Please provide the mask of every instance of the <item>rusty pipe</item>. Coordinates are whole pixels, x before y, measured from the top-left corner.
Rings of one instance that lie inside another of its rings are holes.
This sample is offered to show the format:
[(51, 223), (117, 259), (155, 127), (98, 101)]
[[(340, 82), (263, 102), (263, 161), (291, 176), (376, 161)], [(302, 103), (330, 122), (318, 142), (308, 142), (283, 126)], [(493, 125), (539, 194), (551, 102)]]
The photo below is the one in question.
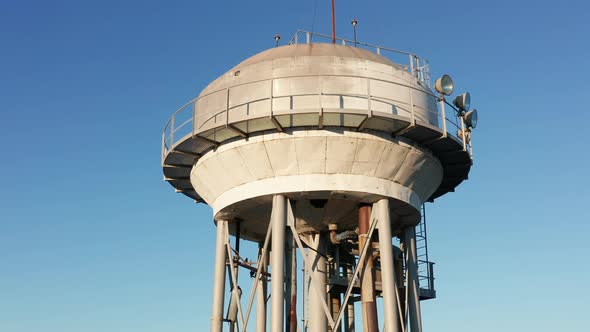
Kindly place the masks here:
[[(374, 274), (373, 251), (371, 243), (369, 243), (367, 254), (364, 261), (359, 261), (360, 269), (361, 293), (361, 300), (363, 319), (364, 331), (369, 332), (378, 332), (379, 328), (378, 327), (376, 303), (375, 291)], [(359, 208), (359, 251), (361, 251), (364, 246), (366, 241), (372, 241), (367, 237), (370, 226), (371, 205), (361, 205)]]

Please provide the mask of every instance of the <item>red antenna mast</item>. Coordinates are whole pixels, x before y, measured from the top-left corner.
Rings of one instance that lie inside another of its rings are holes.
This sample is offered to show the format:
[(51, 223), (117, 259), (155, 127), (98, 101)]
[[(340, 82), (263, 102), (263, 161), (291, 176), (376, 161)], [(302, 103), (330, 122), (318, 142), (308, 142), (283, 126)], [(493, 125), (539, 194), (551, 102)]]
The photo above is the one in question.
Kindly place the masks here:
[(332, 18), (332, 43), (335, 44), (336, 42), (335, 22), (335, 0), (332, 0), (331, 3), (332, 7), (331, 5), (332, 12), (331, 10)]

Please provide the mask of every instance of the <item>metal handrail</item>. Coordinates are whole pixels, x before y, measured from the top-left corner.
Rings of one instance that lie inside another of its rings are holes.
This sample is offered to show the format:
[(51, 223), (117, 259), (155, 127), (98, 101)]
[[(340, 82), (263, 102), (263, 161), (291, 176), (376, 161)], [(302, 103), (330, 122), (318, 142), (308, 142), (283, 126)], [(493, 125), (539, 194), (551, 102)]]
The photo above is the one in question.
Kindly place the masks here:
[[(281, 96), (272, 96), (227, 107), (212, 115), (203, 121), (198, 128), (194, 125), (197, 115), (196, 104), (201, 98), (229, 89), (223, 88), (193, 99), (185, 104), (174, 112), (166, 124), (163, 131), (162, 160), (164, 159), (170, 149), (179, 141), (186, 136), (178, 137), (177, 132), (189, 124), (193, 123), (191, 134), (195, 136), (200, 128), (223, 112), (229, 112), (239, 107), (261, 101), (268, 100), (272, 101), (277, 98), (317, 95), (316, 94), (297, 94)], [(383, 97), (374, 96), (370, 94), (325, 94), (319, 93), (318, 95), (331, 95), (345, 97), (350, 97), (366, 99), (368, 101), (377, 101), (392, 106), (409, 113), (412, 123), (416, 117), (414, 108), (417, 106)], [(457, 118), (453, 122), (453, 118), (447, 115), (443, 121), (440, 109), (438, 108), (436, 113), (424, 108), (419, 108), (424, 112), (432, 114), (439, 119), (438, 124), (439, 129), (443, 129), (447, 127), (442, 123), (448, 123), (457, 130), (461, 129), (460, 124), (455, 121), (461, 120)], [(175, 124), (177, 116), (188, 109), (193, 114), (179, 125)], [(418, 90), (415, 88), (408, 85), (398, 83), (384, 80), (378, 80), (398, 85), (402, 85), (411, 89)], [(450, 131), (448, 127), (446, 132), (462, 142), (462, 138)], [(371, 109), (359, 109), (362, 111), (370, 113), (375, 112), (380, 113)], [(418, 91), (428, 94), (434, 98), (438, 98), (428, 91), (420, 90)], [(275, 79), (265, 79), (257, 82), (269, 81), (272, 86)], [(369, 80), (377, 80), (372, 78), (360, 77)], [(467, 144), (467, 145), (471, 152), (471, 145)], [(352, 78), (360, 78), (355, 76), (349, 76)], [(293, 109), (285, 109), (288, 111), (293, 111)], [(280, 110), (272, 110), (275, 112)]]
[[(425, 58), (409, 52), (391, 48), (343, 38), (337, 37), (335, 39), (339, 44), (346, 45), (348, 43), (355, 46), (355, 47), (362, 46), (372, 50), (374, 49), (376, 54), (383, 56), (382, 51), (394, 53), (410, 57), (407, 65), (402, 65), (406, 70), (428, 86), (431, 87), (430, 66), (429, 61)], [(315, 32), (311, 32), (303, 30), (297, 30), (291, 39), (289, 40), (288, 45), (299, 44), (299, 34), (306, 34), (305, 43), (310, 44), (313, 37), (318, 37), (326, 39), (326, 43), (332, 43), (332, 36), (327, 35)], [(392, 62), (397, 63), (397, 60)]]

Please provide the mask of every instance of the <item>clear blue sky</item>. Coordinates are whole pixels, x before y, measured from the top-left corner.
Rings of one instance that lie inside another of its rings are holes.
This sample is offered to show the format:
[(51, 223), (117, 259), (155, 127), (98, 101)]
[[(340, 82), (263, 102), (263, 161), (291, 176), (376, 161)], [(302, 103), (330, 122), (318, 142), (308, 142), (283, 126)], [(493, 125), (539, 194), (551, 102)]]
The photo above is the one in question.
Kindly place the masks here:
[[(0, 162), (0, 332), (204, 331), (209, 328), (214, 229), (210, 208), (194, 204), (163, 181), (159, 158), (161, 130), (172, 111), (197, 94), (207, 83), (247, 57), (274, 45), (273, 34), (280, 33), (285, 41), (298, 28), (329, 33), (329, 1), (53, 1), (3, 0), (0, 5), (0, 138), (3, 143)], [(360, 40), (411, 51), (430, 58), (435, 76), (447, 72), (453, 76), (458, 90), (469, 90), (480, 113), (480, 123), (474, 135), (475, 164), (468, 180), (454, 192), (429, 205), (429, 245), (436, 268), (438, 299), (423, 305), (425, 331), (588, 331), (590, 288), (590, 243), (588, 125), (590, 8), (582, 1), (464, 1), (337, 1), (338, 35), (351, 37), (350, 18), (357, 17)]]

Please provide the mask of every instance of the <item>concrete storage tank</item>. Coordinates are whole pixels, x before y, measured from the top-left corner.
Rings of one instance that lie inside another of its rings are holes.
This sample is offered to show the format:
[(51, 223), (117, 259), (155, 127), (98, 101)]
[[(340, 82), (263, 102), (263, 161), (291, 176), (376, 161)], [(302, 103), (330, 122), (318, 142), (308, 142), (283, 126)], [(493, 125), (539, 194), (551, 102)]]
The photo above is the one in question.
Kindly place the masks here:
[[(420, 225), (423, 204), (455, 189), (467, 176), (472, 163), (470, 133), (476, 118), (459, 109), (456, 116), (444, 116), (444, 96), (431, 91), (428, 63), (416, 55), (365, 44), (354, 46), (325, 43), (310, 43), (311, 33), (299, 31), (287, 46), (272, 48), (247, 59), (212, 82), (193, 100), (174, 113), (164, 130), (162, 162), (165, 178), (177, 191), (212, 207), (218, 235), (217, 239), (211, 331), (221, 331), (223, 320), (229, 320), (233, 330), (236, 320), (245, 329), (256, 296), (257, 331), (266, 331), (266, 285), (271, 277), (270, 331), (294, 330), (297, 319), (291, 306), (297, 290), (295, 248), (302, 250), (306, 274), (305, 329), (316, 331), (354, 331), (354, 305), (350, 294), (360, 294), (364, 331), (377, 331), (377, 298), (383, 298), (384, 324), (387, 331), (403, 331), (408, 324), (412, 331), (421, 331), (420, 300), (434, 297), (434, 289), (419, 288), (416, 226)], [(240, 263), (229, 243), (229, 234), (260, 244), (259, 260), (255, 266), (255, 290), (246, 307), (239, 299), (236, 286), (232, 288), (233, 318), (224, 318), (223, 311), (227, 263), (230, 267), (230, 284), (239, 284), (234, 272)], [(432, 283), (432, 265), (427, 261), (427, 285)], [(446, 77), (442, 84), (447, 95), (453, 83)], [(400, 248), (391, 244), (394, 237), (400, 238)], [(397, 59), (407, 59), (405, 63), (388, 59), (386, 53)]]

